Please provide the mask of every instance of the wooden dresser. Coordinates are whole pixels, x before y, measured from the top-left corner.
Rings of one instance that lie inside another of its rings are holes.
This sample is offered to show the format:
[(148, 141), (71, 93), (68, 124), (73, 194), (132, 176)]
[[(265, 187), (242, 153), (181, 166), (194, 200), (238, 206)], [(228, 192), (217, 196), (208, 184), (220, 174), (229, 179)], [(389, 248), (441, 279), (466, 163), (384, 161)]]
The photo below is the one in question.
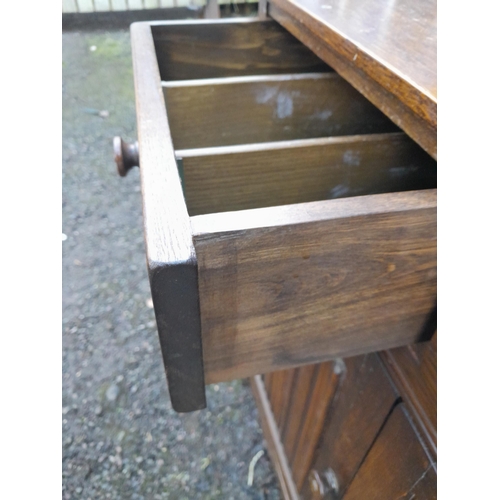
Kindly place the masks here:
[(161, 347), (173, 408), (180, 412), (205, 408), (205, 385), (250, 376), (270, 451), (286, 498), (401, 499), (434, 498), (436, 494), (436, 45), (435, 2), (273, 0), (260, 6), (269, 18), (136, 23), (131, 27), (139, 142), (131, 144), (115, 139), (116, 160), (122, 176), (134, 165), (140, 165), (148, 267)]
[[(253, 379), (253, 390), (259, 405), (263, 426), (285, 498), (322, 499), (436, 499), (437, 473), (437, 333), (430, 341), (405, 347), (267, 374)], [(431, 1), (413, 2), (360, 1), (330, 2), (315, 0), (272, 0), (269, 11), (271, 16), (309, 47), (389, 117), (432, 156), (436, 159), (437, 96), (436, 73), (436, 3)], [(430, 317), (426, 328), (435, 328), (435, 317)]]

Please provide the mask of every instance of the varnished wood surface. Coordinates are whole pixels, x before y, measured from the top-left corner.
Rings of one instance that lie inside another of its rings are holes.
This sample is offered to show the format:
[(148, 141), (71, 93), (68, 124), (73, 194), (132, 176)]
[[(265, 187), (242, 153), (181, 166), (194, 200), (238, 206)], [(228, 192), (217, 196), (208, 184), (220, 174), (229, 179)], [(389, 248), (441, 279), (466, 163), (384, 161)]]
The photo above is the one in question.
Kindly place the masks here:
[(191, 217), (191, 222), (198, 263), (201, 316), (206, 381), (210, 383), (331, 359), (336, 356), (354, 355), (408, 344), (419, 340), (421, 331), (435, 300), (436, 290), (436, 191), (427, 190), (369, 196)]
[(437, 480), (435, 465), (428, 457), (408, 419), (405, 411), (404, 404), (400, 404), (394, 409), (345, 494), (342, 500), (357, 500), (361, 499), (380, 500), (396, 499), (415, 500), (431, 500), (437, 498), (436, 486)]
[(322, 433), (325, 419), (332, 399), (342, 374), (338, 369), (337, 362), (334, 361), (266, 374), (265, 378), (271, 381), (271, 394), (267, 393), (270, 400), (270, 405), (281, 439), (288, 462), (292, 468), (292, 475), (295, 486), (302, 485), (310, 467), (312, 459)]
[(292, 395), (294, 379), (294, 370), (281, 370), (283, 371), (274, 372), (273, 377), (273, 391), (271, 404), (277, 425), (280, 430), (280, 434), (289, 416), (288, 409)]
[(212, 20), (159, 22), (151, 23), (153, 32), (160, 73), (163, 80), (177, 80), (280, 73), (330, 71), (332, 70), (307, 48), (277, 23), (271, 20), (260, 20), (249, 18)]
[[(286, 374), (284, 380), (282, 388), (281, 388), (284, 393), (284, 395), (281, 400), (281, 411), (279, 412), (278, 425), (280, 430), (284, 428), (288, 420), (289, 416), (289, 412), (288, 410), (291, 403), (291, 397), (294, 392), (294, 388), (296, 380), (294, 370), (286, 370)], [(284, 435), (280, 432), (281, 437)]]
[[(400, 387), (391, 369), (387, 370), (377, 352), (362, 356), (358, 356), (266, 374), (270, 406), (293, 479), (303, 500), (318, 498), (331, 498), (318, 496), (318, 490), (306, 478), (314, 470), (321, 479), (328, 470), (334, 471), (339, 487), (336, 498), (404, 498), (408, 500), (436, 498), (436, 455), (428, 446), (407, 391), (397, 392)], [(410, 346), (422, 355), (437, 344), (435, 335), (432, 341)], [(409, 349), (405, 347), (387, 352), (402, 352)], [(402, 367), (404, 359), (398, 359)], [(272, 385), (272, 397), (269, 392)]]
[(306, 409), (305, 407), (303, 422), (297, 445), (293, 457), (291, 457), (292, 465), (292, 472), (298, 492), (300, 491), (310, 469), (312, 462), (314, 453), (323, 430), (325, 419), (333, 396), (338, 384), (339, 376), (334, 373), (334, 366), (332, 362), (326, 362), (321, 364), (317, 368), (317, 374), (314, 384), (311, 388), (311, 394)]
[(287, 460), (279, 434), (279, 430), (276, 424), (266, 391), (264, 383), (260, 375), (256, 375), (250, 379), (253, 393), (256, 401), (268, 450), (280, 483), (281, 489), (285, 500), (299, 500), (296, 487), (291, 472), (288, 460)]
[(403, 133), (370, 135), (256, 144), (252, 145), (177, 151), (177, 155), (183, 158), (185, 195), (189, 213), (193, 215), (257, 208), (338, 198), (401, 191), (436, 188), (436, 162)]
[[(383, 369), (382, 365), (376, 354), (371, 354), (345, 359), (345, 374), (339, 382), (335, 397), (331, 406), (328, 423), (323, 430), (321, 441), (316, 458), (312, 467), (320, 473), (330, 468), (335, 472), (339, 485), (339, 495), (340, 499), (352, 480), (377, 436), (398, 397)], [(305, 483), (302, 488), (301, 496), (305, 500), (314, 498), (309, 484)]]
[(343, 373), (343, 362), (338, 360), (266, 374), (266, 379), (272, 380), (273, 390), (273, 396), (278, 392), (284, 393), (281, 397), (272, 399), (271, 406), (277, 424), (288, 462), (293, 466), (292, 473), (293, 479), (296, 485), (303, 484), (312, 462), (313, 456), (324, 431), (324, 424), (337, 386), (341, 384)]
[(436, 157), (437, 100), (436, 55), (436, 0), (391, 2), (386, 0), (334, 2), (330, 0), (271, 0), (269, 14), (306, 45), (401, 127), (431, 155)]
[(437, 454), (437, 334), (435, 334), (431, 341), (423, 343), (382, 352), (380, 355), (385, 363), (405, 401), (408, 408), (412, 410), (413, 417), (427, 440), (428, 446), (435, 458)]
[(422, 0), (415, 2), (408, 0), (393, 2), (386, 0), (348, 0), (341, 3), (330, 0), (271, 0), (271, 4), (277, 4), (283, 8), (290, 7), (303, 12), (301, 19), (307, 26), (317, 28), (318, 35), (331, 44), (333, 48), (366, 72), (371, 77), (388, 88), (402, 100), (416, 99), (411, 104), (414, 109), (419, 111), (424, 119), (436, 125), (435, 110), (432, 109), (437, 100), (437, 47), (436, 43), (437, 21), (437, 0)]
[(295, 456), (295, 452), (303, 427), (304, 416), (308, 407), (313, 384), (316, 379), (318, 365), (306, 365), (289, 371), (294, 373), (295, 382), (293, 388), (287, 411), (287, 419), (286, 423), (280, 430), (286, 454), (291, 459)]
[(197, 262), (192, 240), (189, 218), (181, 187), (167, 120), (159, 75), (149, 23), (136, 23), (131, 28), (138, 134), (141, 162), (141, 179), (145, 236), (149, 276), (163, 358), (167, 374), (170, 395), (173, 408), (179, 412), (197, 410), (206, 407), (205, 396), (198, 289)]
[(334, 73), (252, 76), (163, 83), (167, 112), (175, 149), (184, 149), (325, 137), (398, 131), (397, 127), (380, 111), (341, 77)]

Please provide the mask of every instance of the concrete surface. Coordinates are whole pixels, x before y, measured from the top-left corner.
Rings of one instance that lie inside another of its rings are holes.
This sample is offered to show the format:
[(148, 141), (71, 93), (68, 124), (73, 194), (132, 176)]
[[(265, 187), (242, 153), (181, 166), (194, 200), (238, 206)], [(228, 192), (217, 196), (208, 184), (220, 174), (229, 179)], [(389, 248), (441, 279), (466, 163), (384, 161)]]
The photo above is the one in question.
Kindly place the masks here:
[(280, 499), (277, 481), (266, 453), (257, 463), (253, 487), (247, 487), (248, 466), (253, 456), (265, 447), (250, 387), (241, 381), (207, 387), (208, 409), (191, 414), (179, 415), (171, 410), (159, 348), (147, 277), (143, 237), (139, 177), (137, 168), (124, 179), (118, 177), (113, 163), (111, 142), (114, 135), (120, 135), (126, 140), (135, 139), (135, 111), (129, 31), (82, 33), (63, 33), (63, 399), (63, 499)]

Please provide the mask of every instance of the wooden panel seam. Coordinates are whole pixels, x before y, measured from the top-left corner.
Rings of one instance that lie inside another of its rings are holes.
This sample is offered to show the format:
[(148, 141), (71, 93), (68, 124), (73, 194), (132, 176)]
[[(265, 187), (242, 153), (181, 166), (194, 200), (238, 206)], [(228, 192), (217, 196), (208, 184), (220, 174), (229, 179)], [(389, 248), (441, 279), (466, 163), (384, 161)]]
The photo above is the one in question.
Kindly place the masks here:
[(280, 483), (285, 499), (296, 500), (300, 500), (297, 491), (279, 435), (279, 430), (276, 424), (260, 374), (250, 378), (253, 393), (256, 400), (265, 436), (268, 443), (269, 453), (275, 467), (279, 474)]

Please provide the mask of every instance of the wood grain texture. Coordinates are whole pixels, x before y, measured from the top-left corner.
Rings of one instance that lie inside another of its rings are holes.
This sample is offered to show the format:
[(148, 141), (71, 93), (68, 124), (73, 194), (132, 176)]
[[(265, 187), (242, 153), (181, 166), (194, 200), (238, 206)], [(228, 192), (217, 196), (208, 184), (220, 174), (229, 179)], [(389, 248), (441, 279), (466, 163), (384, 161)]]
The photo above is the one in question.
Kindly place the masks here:
[(197, 148), (347, 135), (394, 132), (399, 130), (396, 125), (340, 76), (334, 73), (253, 76), (162, 83), (175, 150)]
[(286, 422), (288, 415), (288, 406), (291, 395), (294, 378), (294, 369), (290, 370), (281, 370), (272, 373), (272, 386), (270, 396), (271, 406), (277, 426), (280, 430), (280, 434), (282, 435), (282, 430)]
[(327, 8), (322, 7), (325, 3), (318, 0), (274, 0), (270, 3), (269, 14), (334, 69), (434, 157), (437, 155), (436, 138), (437, 123), (435, 1), (429, 0), (416, 4), (408, 1), (391, 3), (381, 0), (373, 2), (364, 1), (352, 6), (341, 3), (326, 3)]
[(289, 406), (294, 392), (293, 388), (295, 381), (295, 373), (296, 375), (294, 368), (289, 370), (284, 370), (283, 372), (284, 374), (281, 386), (281, 397), (278, 403), (278, 412), (275, 414), (278, 427), (280, 430), (280, 435), (283, 436), (283, 430), (286, 426), (289, 415)]
[(210, 20), (162, 22), (151, 22), (159, 67), (162, 80), (181, 80), (264, 74), (327, 71), (332, 70), (312, 52), (277, 23), (271, 20), (260, 20), (248, 18)]
[(148, 269), (163, 358), (166, 370), (172, 406), (177, 411), (182, 412), (200, 409), (206, 407), (205, 396), (196, 254), (193, 246), (189, 218), (183, 195), (167, 121), (159, 74), (149, 23), (134, 23), (131, 28), (138, 136), (141, 159), (141, 178), (144, 224)]
[(421, 432), (426, 438), (428, 447), (436, 459), (437, 455), (437, 332), (430, 341), (423, 343), (382, 352), (380, 356), (391, 374), (394, 381)]
[(252, 389), (258, 408), (265, 440), (267, 443), (269, 453), (279, 480), (283, 495), (286, 500), (299, 500), (296, 487), (294, 483), (288, 461), (283, 449), (278, 430), (274, 417), (266, 392), (264, 384), (260, 375), (250, 378)]
[(355, 196), (401, 191), (436, 188), (436, 162), (403, 133), (385, 134), (317, 139), (216, 148), (176, 151), (177, 155), (183, 158), (186, 201), (190, 215), (240, 210)]
[[(437, 21), (436, 0), (422, 0), (417, 3), (405, 0), (396, 3), (385, 0), (348, 0), (342, 4), (317, 0), (271, 0), (271, 4), (275, 4), (291, 12), (301, 12), (301, 19), (307, 27), (312, 29), (337, 52), (398, 97), (428, 122), (436, 127), (437, 77), (437, 47), (436, 43)], [(325, 3), (331, 8), (324, 8)]]
[(299, 368), (293, 369), (295, 379), (294, 390), (288, 407), (286, 425), (280, 429), (285, 450), (287, 456), (292, 462), (301, 433), (302, 424), (307, 410), (309, 400), (317, 373), (318, 365), (307, 365)]
[(292, 460), (292, 473), (298, 491), (300, 491), (303, 485), (312, 464), (313, 456), (322, 433), (326, 416), (338, 383), (338, 376), (334, 373), (333, 362), (326, 362), (318, 366), (316, 379), (314, 384), (311, 388), (311, 395), (305, 413), (299, 439)]
[(342, 500), (358, 500), (366, 497), (372, 500), (403, 499), (407, 500), (420, 499), (431, 500), (437, 498), (436, 486), (437, 480), (435, 465), (428, 457), (408, 419), (402, 403), (395, 408), (346, 492)]
[(271, 391), (272, 392), (268, 393), (270, 401), (271, 406), (274, 416), (276, 423), (278, 420), (279, 414), (279, 410), (281, 406), (281, 399), (283, 396), (282, 386), (284, 379), (285, 375), (285, 371), (281, 370), (282, 371), (277, 371), (272, 374), (272, 380)]
[(210, 383), (351, 355), (366, 353), (417, 342), (429, 312), (434, 306), (436, 294), (436, 190), (429, 190), (368, 196), (192, 217), (191, 221), (198, 262), (203, 344), (206, 380)]
[[(335, 472), (339, 485), (339, 497), (341, 498), (346, 488), (351, 482), (397, 400), (398, 394), (393, 388), (376, 354), (371, 354), (364, 356), (358, 356), (344, 360), (346, 368), (344, 376), (339, 382), (328, 420), (323, 431), (320, 445), (312, 467), (320, 473), (330, 468)], [(309, 484), (304, 483), (301, 494), (305, 500), (315, 498)]]
[(269, 372), (264, 375), (262, 375), (263, 382), (265, 386), (266, 394), (268, 395), (268, 399), (270, 399), (272, 390), (273, 376), (273, 372)]

